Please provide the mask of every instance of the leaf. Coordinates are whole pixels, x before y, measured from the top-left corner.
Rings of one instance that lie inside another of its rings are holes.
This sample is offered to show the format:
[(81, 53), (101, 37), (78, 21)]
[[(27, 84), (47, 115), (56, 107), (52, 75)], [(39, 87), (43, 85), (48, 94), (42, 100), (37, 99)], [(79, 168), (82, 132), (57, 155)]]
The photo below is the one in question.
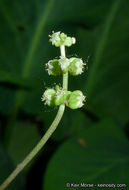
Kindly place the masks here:
[[(64, 114), (62, 120), (54, 133), (51, 138), (56, 141), (61, 141), (65, 139), (75, 135), (84, 128), (85, 129), (89, 127), (94, 122), (89, 118), (88, 117), (88, 116), (82, 112), (77, 110), (71, 111), (71, 109), (66, 109)], [(52, 121), (52, 118), (45, 123), (45, 125), (46, 131), (48, 127)], [(82, 124), (85, 123), (85, 126)], [(54, 119), (54, 116), (53, 117)]]
[(129, 40), (128, 36), (129, 32), (129, 26), (126, 21), (128, 10), (129, 2), (125, 0), (124, 1), (118, 0), (119, 1), (114, 1), (106, 18), (103, 24), (100, 28), (99, 38), (98, 42), (94, 56), (92, 65), (90, 68), (88, 79), (86, 87), (87, 95), (87, 108), (92, 112), (101, 117), (108, 116), (113, 118), (122, 125), (126, 124), (128, 120), (129, 106), (129, 87), (128, 83), (129, 79), (129, 71), (128, 73), (129, 67), (129, 57), (127, 49), (129, 48)]
[(85, 183), (96, 184), (100, 183), (105, 184), (111, 184), (124, 183), (127, 187), (129, 184), (128, 180), (129, 178), (129, 172), (128, 174), (129, 166), (128, 164), (129, 160), (129, 143), (119, 127), (110, 120), (106, 119), (100, 122), (85, 130), (83, 129), (76, 137), (69, 140), (62, 145), (58, 149), (50, 161), (47, 168), (45, 177), (44, 182), (44, 190), (59, 189), (66, 189), (66, 183)]
[[(5, 153), (2, 146), (0, 144), (0, 184), (4, 181), (11, 172), (13, 169), (13, 165), (7, 154)], [(22, 182), (19, 177), (16, 183), (16, 181), (11, 184), (8, 188), (8, 190), (15, 190), (19, 189), (20, 190), (24, 188), (21, 182)]]
[(8, 72), (4, 71), (0, 71), (0, 83), (5, 84), (9, 84), (13, 86), (11, 87), (19, 88), (17, 87), (25, 89), (24, 88), (30, 89), (31, 87), (32, 89), (32, 84), (34, 89), (34, 84), (36, 87), (35, 82), (36, 81), (27, 80), (20, 77), (15, 74)]
[(41, 138), (36, 125), (32, 123), (26, 122), (16, 122), (15, 126), (14, 126), (12, 131), (11, 132), (9, 144), (7, 146), (7, 151), (11, 158), (15, 164), (16, 165), (22, 161), (34, 147), (38, 142), (40, 139)]

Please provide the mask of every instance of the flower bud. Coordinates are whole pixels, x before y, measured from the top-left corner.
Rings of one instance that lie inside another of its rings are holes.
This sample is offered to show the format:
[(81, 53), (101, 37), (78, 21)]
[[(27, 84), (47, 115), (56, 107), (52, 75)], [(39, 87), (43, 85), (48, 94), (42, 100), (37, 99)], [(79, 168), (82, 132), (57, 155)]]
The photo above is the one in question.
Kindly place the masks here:
[(52, 42), (52, 45), (56, 45), (54, 46), (59, 47), (60, 45), (60, 32), (56, 32), (55, 34), (54, 31), (52, 35), (49, 35), (50, 39), (50, 42)]
[(69, 59), (65, 58), (60, 58), (59, 60), (59, 64), (61, 68), (61, 69), (63, 72), (64, 73), (68, 72), (68, 68), (69, 64), (70, 64)]
[(68, 107), (72, 108), (70, 109), (75, 109), (80, 108), (84, 105), (83, 102), (85, 101), (85, 97), (81, 91), (77, 90), (75, 91), (73, 91), (70, 95), (69, 99), (68, 100)]
[(84, 68), (84, 64), (85, 65), (87, 64), (83, 63), (82, 59), (74, 57), (73, 57), (69, 59), (70, 63), (69, 68), (69, 73), (72, 75), (78, 75), (82, 73)]
[(76, 42), (76, 38), (74, 37), (72, 37), (72, 44), (75, 44)]
[(58, 47), (62, 45), (68, 46), (69, 47), (73, 44), (75, 44), (76, 40), (74, 37), (68, 37), (66, 34), (58, 32), (54, 33), (54, 31), (52, 35), (49, 35), (50, 39), (50, 43), (51, 41), (53, 46), (54, 44), (57, 48)]
[(55, 85), (55, 89), (56, 93), (55, 98), (55, 105), (58, 106), (62, 104), (66, 104), (67, 106), (67, 100), (69, 99), (71, 92), (72, 91), (68, 91), (65, 89), (61, 89), (63, 88), (59, 87), (59, 85)]
[(55, 100), (55, 105), (58, 106), (65, 103), (66, 97), (66, 95), (67, 91), (63, 89), (59, 88), (61, 89), (59, 89), (56, 91)]
[(55, 99), (56, 91), (53, 89), (47, 89), (44, 93), (41, 99), (43, 100), (41, 101), (45, 101), (45, 105), (46, 104), (49, 106), (54, 106), (55, 104)]
[(63, 45), (67, 37), (67, 35), (63, 33), (61, 33), (60, 36), (61, 44)]
[(73, 43), (74, 45), (76, 41), (74, 37), (70, 38), (72, 37), (67, 37), (64, 43), (66, 47), (67, 46), (70, 47)]
[(59, 85), (55, 85), (54, 89), (56, 90), (54, 91), (58, 91), (60, 88), (60, 86)]
[(54, 75), (55, 76), (63, 74), (62, 73), (62, 71), (60, 67), (58, 59), (53, 59), (55, 60), (50, 60), (46, 65), (46, 69), (47, 67), (46, 71), (47, 70), (49, 75)]

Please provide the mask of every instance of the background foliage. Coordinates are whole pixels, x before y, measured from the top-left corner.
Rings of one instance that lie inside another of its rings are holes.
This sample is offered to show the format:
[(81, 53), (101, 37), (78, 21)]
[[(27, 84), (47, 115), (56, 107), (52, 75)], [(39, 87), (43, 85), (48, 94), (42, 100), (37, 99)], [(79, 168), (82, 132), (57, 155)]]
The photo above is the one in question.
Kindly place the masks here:
[(79, 110), (74, 111), (67, 108), (64, 116), (58, 128), (43, 150), (7, 189), (11, 190), (24, 189), (30, 190), (37, 189), (47, 190), (60, 189), (70, 189), (65, 186), (66, 183), (125, 183), (128, 187), (129, 183), (129, 132), (128, 128), (129, 122), (129, 31), (129, 1), (127, 0), (59, 0), (38, 0), (18, 1), (0, 0), (0, 105), (0, 182), (2, 182), (17, 164), (23, 159), (39, 140), (45, 132), (56, 114), (57, 109), (49, 108), (43, 105), (41, 101), (41, 96), (46, 87), (51, 86), (55, 83), (61, 83), (62, 78), (49, 77), (45, 70), (45, 63), (49, 60), (54, 58), (60, 55), (59, 49), (48, 43), (48, 35), (53, 31), (61, 31), (76, 37), (77, 43), (66, 51), (69, 57), (75, 55), (81, 57), (86, 61), (88, 70), (82, 75), (78, 77), (69, 77), (69, 90), (81, 89), (87, 97), (87, 101), (84, 108)]

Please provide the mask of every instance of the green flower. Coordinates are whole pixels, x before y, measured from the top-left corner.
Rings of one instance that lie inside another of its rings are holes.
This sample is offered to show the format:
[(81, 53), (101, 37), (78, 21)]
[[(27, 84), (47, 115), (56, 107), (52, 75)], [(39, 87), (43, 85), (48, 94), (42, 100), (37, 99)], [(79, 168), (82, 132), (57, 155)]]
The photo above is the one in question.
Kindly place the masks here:
[(64, 43), (64, 45), (69, 47), (73, 44), (75, 44), (76, 40), (74, 37), (70, 38), (72, 37), (67, 37)]
[(85, 101), (85, 97), (81, 91), (77, 90), (75, 91), (74, 91), (71, 93), (69, 98), (67, 102), (68, 108), (69, 106), (72, 110), (73, 109), (81, 108), (84, 104), (83, 102)]
[(60, 32), (56, 32), (55, 34), (54, 31), (52, 35), (49, 35), (50, 39), (49, 41), (52, 42), (52, 45), (56, 45), (54, 46), (59, 47), (61, 42), (60, 37)]
[(61, 33), (60, 36), (61, 45), (63, 45), (66, 39), (67, 39), (67, 35), (63, 33)]
[[(71, 45), (76, 43), (76, 39), (74, 37), (70, 37), (65, 34), (66, 33), (56, 32), (51, 34), (53, 35), (49, 35), (50, 39), (50, 42), (57, 47), (62, 47), (64, 48), (60, 48), (62, 56), (58, 59), (54, 59), (49, 61), (46, 65), (46, 70), (47, 70), (49, 75), (55, 75), (53, 76), (64, 74), (68, 72), (72, 75), (78, 75), (82, 73), (84, 68), (85, 63), (83, 63), (82, 59), (74, 57), (73, 57), (69, 59), (65, 57), (65, 47), (62, 46), (66, 46), (70, 47)], [(46, 102), (44, 103), (50, 106), (58, 106), (62, 104), (64, 104), (72, 109), (75, 109), (80, 108), (84, 105), (85, 97), (81, 91), (77, 90), (72, 92), (62, 88), (57, 85), (55, 87), (51, 89), (47, 89), (44, 93), (41, 100)], [(64, 80), (63, 83), (63, 87), (65, 87), (66, 86)]]
[(56, 92), (55, 99), (55, 105), (57, 106), (63, 104), (69, 105), (67, 104), (69, 103), (67, 103), (71, 93), (71, 91), (66, 91), (68, 90), (63, 89), (57, 85), (55, 87)]
[(64, 58), (61, 57), (59, 60), (59, 64), (61, 69), (63, 72), (64, 73), (68, 72), (68, 67), (70, 63), (69, 60), (70, 59)]
[(57, 32), (54, 33), (53, 31), (52, 35), (49, 35), (50, 39), (49, 41), (53, 43), (51, 44), (56, 46), (57, 47), (58, 47), (62, 45), (64, 45), (70, 47), (71, 45), (76, 43), (76, 39), (74, 37), (70, 37), (63, 33)]
[(53, 59), (55, 60), (50, 60), (46, 65), (46, 69), (47, 67), (46, 71), (47, 70), (49, 75), (54, 75), (55, 76), (63, 74), (62, 73), (62, 71), (59, 64), (59, 60), (57, 59)]
[(58, 106), (65, 103), (66, 97), (66, 95), (67, 91), (61, 88), (58, 88), (57, 92), (56, 90), (55, 101), (55, 105)]
[(84, 68), (84, 64), (85, 65), (87, 64), (83, 63), (82, 59), (74, 57), (73, 57), (69, 59), (70, 63), (69, 68), (69, 73), (72, 75), (77, 75), (82, 74)]
[(56, 91), (53, 89), (47, 89), (44, 93), (41, 99), (43, 100), (41, 101), (45, 101), (45, 105), (46, 104), (49, 106), (55, 106), (55, 99)]

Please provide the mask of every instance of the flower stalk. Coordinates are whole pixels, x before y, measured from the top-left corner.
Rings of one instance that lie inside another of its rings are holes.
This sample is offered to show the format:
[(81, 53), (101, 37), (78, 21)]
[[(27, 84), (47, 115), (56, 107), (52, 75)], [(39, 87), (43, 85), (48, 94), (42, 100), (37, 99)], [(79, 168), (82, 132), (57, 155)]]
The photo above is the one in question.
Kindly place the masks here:
[(65, 107), (65, 105), (72, 109), (76, 109), (82, 107), (85, 99), (85, 97), (81, 91), (77, 90), (72, 92), (68, 90), (68, 72), (73, 75), (77, 75), (82, 73), (83, 65), (85, 65), (81, 59), (77, 58), (73, 58), (67, 59), (65, 53), (65, 46), (66, 46), (70, 47), (73, 43), (74, 45), (76, 41), (74, 37), (69, 37), (65, 34), (64, 33), (56, 32), (57, 33), (53, 33), (50, 37), (50, 42), (57, 47), (60, 47), (60, 51), (61, 55), (59, 60), (55, 59), (50, 61), (46, 64), (48, 73), (50, 75), (54, 75), (54, 76), (58, 75), (62, 75), (63, 77), (62, 88), (57, 85), (53, 88), (51, 89), (47, 89), (44, 93), (42, 97), (42, 101), (46, 101), (44, 102), (49, 106), (59, 106), (59, 108), (56, 116), (54, 120), (45, 134), (38, 143), (33, 149), (20, 164), (18, 164), (16, 168), (7, 178), (0, 186), (0, 190), (4, 190), (16, 177), (30, 162), (38, 153), (43, 147), (48, 140), (56, 129), (64, 113)]

